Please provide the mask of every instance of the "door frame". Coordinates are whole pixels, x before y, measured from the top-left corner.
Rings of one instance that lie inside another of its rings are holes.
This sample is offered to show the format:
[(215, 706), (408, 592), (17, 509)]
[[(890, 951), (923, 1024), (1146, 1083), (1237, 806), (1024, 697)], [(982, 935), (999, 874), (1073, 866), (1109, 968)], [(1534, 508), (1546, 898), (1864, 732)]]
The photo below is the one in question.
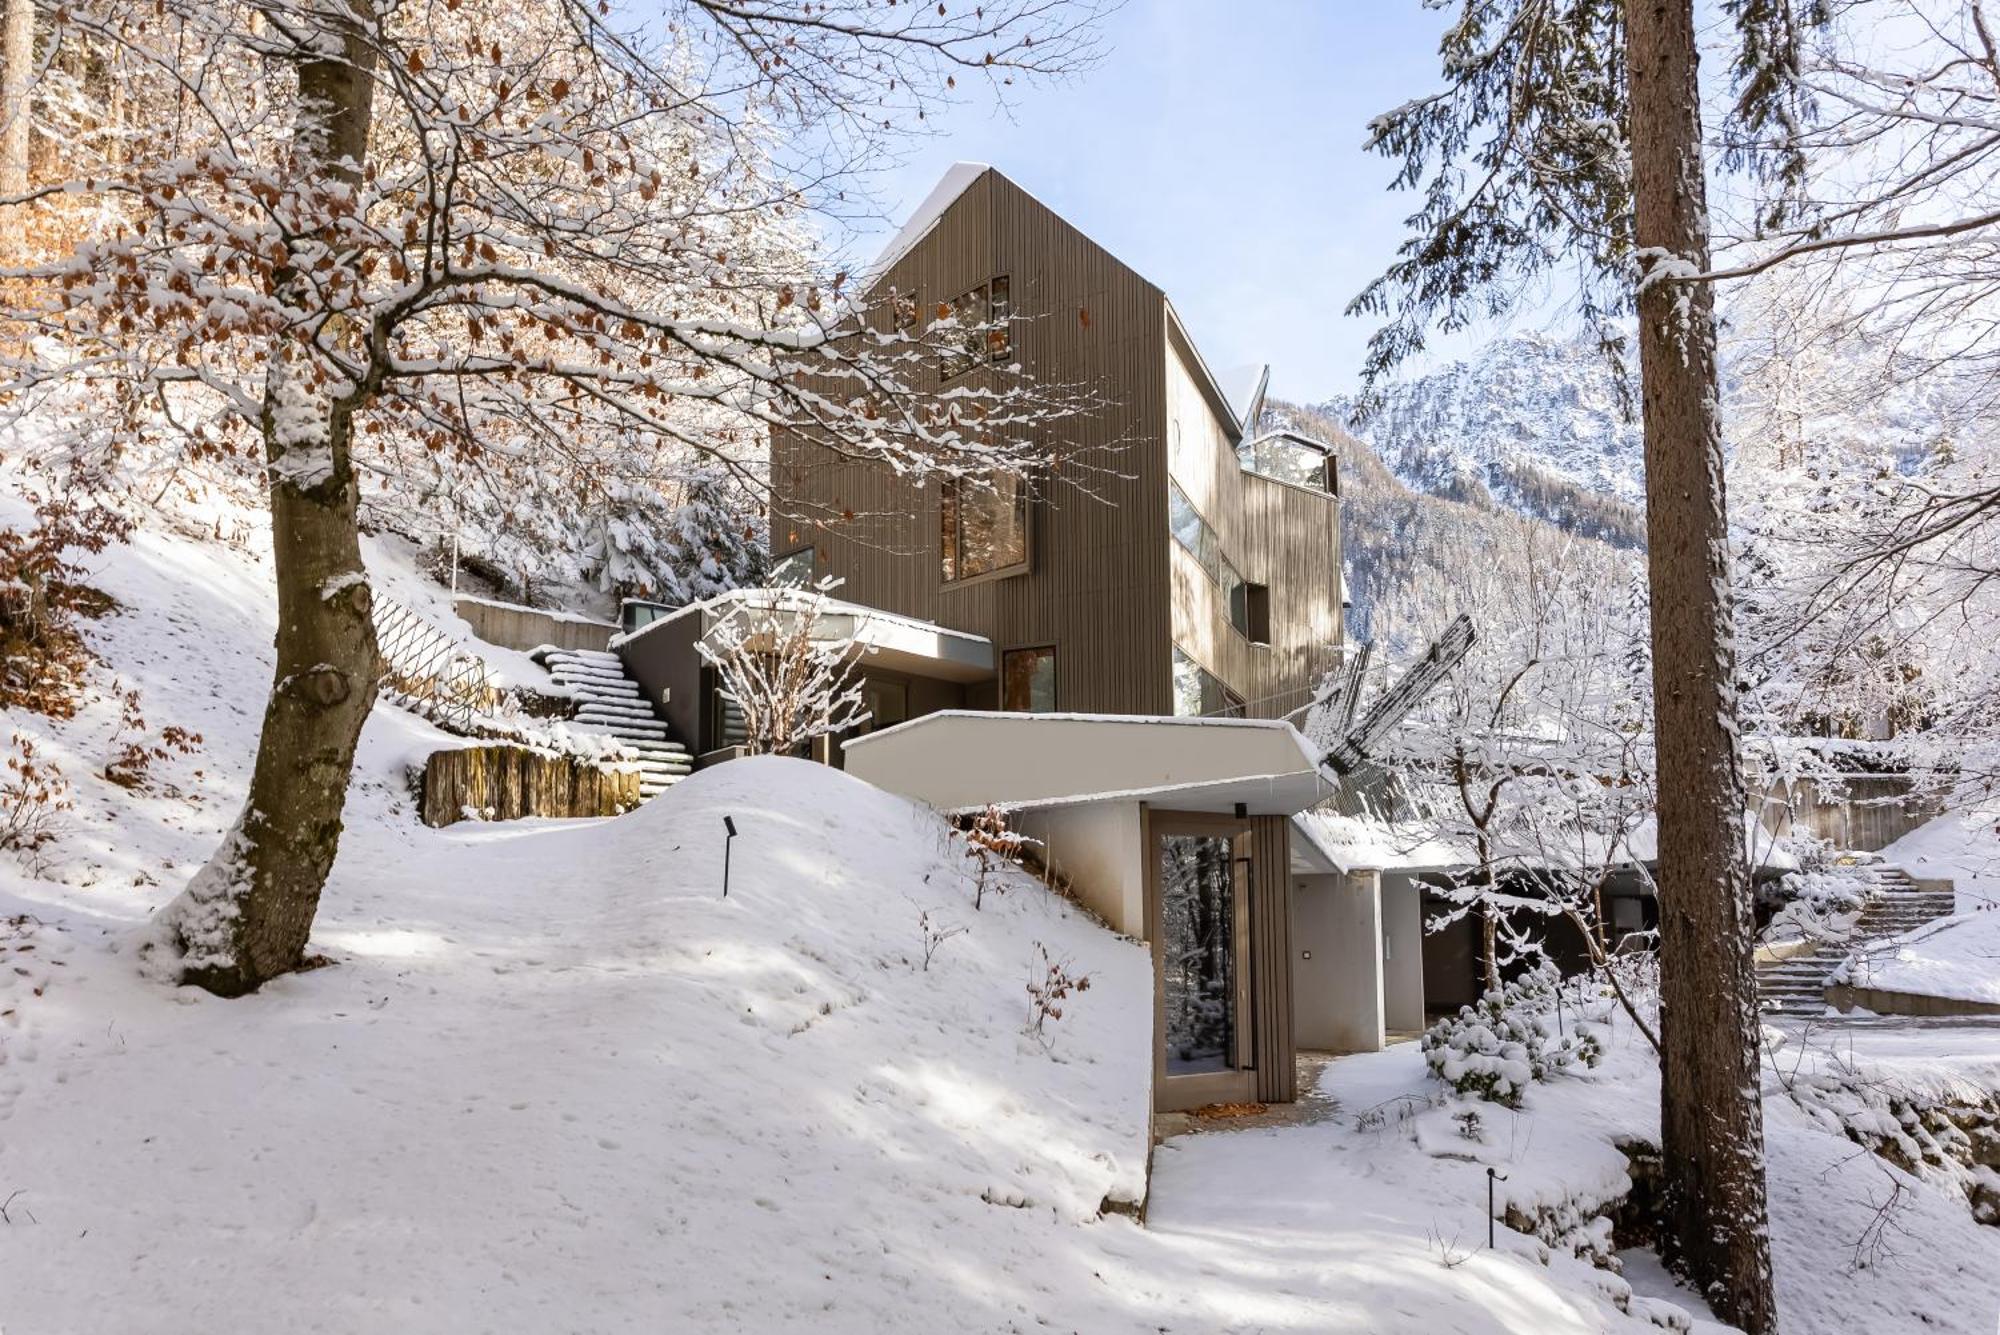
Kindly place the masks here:
[[(1217, 1103), (1258, 1102), (1255, 1029), (1253, 929), (1250, 920), (1255, 869), (1251, 862), (1251, 821), (1217, 813), (1164, 810), (1142, 805), (1142, 843), (1144, 851), (1147, 935), (1152, 944), (1154, 993), (1152, 1054), (1154, 1106), (1156, 1112), (1187, 1110)], [(1163, 899), (1160, 881), (1161, 839), (1167, 835), (1225, 836), (1232, 840), (1232, 950), (1234, 957), (1234, 1004), (1233, 1063), (1229, 1070), (1169, 1076), (1166, 1066)]]

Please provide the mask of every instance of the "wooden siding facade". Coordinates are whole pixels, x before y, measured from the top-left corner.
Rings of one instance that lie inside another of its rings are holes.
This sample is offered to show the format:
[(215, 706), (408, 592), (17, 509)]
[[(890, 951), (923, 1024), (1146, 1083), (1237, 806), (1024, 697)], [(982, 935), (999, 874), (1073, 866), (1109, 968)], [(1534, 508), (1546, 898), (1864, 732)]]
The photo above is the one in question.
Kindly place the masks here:
[[(838, 597), (985, 636), (1000, 650), (1054, 645), (1057, 708), (1074, 712), (1166, 713), (1170, 704), (1164, 461), (1157, 445), (1161, 437), (1164, 299), (1161, 292), (995, 171), (986, 172), (965, 190), (924, 238), (882, 276), (876, 289), (913, 296), (926, 311), (1000, 274), (1010, 279), (1012, 355), (1036, 381), (1086, 387), (1109, 402), (1105, 410), (1062, 423), (1070, 475), (1039, 480), (1029, 507), (1029, 569), (1022, 574), (945, 583), (940, 568), (940, 484), (915, 485), (880, 465), (847, 461), (826, 450), (780, 436), (773, 441), (773, 554), (780, 556), (810, 546), (816, 550), (819, 571), (845, 580)], [(968, 706), (998, 707), (995, 690), (968, 688)], [(976, 368), (963, 381), (992, 375)]]
[[(772, 551), (778, 558), (812, 547), (819, 573), (844, 580), (838, 597), (984, 636), (1000, 651), (1053, 646), (1058, 711), (1163, 715), (1173, 712), (1173, 649), (1175, 642), (1261, 716), (1280, 715), (1304, 701), (1316, 676), (1337, 661), (1341, 634), (1338, 505), (1332, 497), (1244, 472), (1236, 463), (1234, 424), (1158, 289), (995, 170), (972, 181), (926, 233), (875, 282), (878, 301), (892, 289), (927, 312), (1000, 275), (1010, 280), (1012, 356), (1035, 381), (1087, 389), (1106, 406), (1060, 424), (1063, 472), (1037, 481), (1029, 507), (1028, 570), (949, 583), (940, 576), (940, 484), (914, 484), (881, 464), (857, 462), (778, 433), (772, 441)], [(1201, 433), (1214, 437), (1189, 488), (1242, 576), (1270, 587), (1271, 644), (1256, 647), (1231, 626), (1226, 601), (1168, 528), (1169, 430), (1177, 379), (1195, 381), (1208, 397)], [(998, 708), (998, 684), (965, 688), (967, 707)], [(977, 368), (953, 385), (993, 374)]]
[(1269, 640), (1255, 644), (1232, 624), (1226, 594), (1180, 543), (1171, 543), (1172, 635), (1180, 649), (1244, 700), (1250, 717), (1280, 717), (1308, 702), (1315, 682), (1338, 663), (1343, 632), (1340, 525), (1338, 501), (1322, 492), (1248, 472), (1238, 462), (1235, 431), (1205, 385), (1210, 379), (1176, 321), (1169, 322), (1167, 382), (1168, 473), (1220, 540), (1223, 555), (1245, 581), (1269, 588)]

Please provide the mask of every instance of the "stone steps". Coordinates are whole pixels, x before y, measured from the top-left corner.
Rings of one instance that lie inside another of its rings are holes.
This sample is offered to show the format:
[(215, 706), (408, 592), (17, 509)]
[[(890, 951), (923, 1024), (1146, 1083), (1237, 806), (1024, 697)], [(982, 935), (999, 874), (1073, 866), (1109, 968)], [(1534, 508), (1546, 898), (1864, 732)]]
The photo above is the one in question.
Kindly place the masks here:
[(684, 746), (671, 738), (670, 728), (646, 700), (640, 684), (626, 675), (619, 656), (609, 651), (550, 649), (537, 654), (555, 682), (569, 688), (578, 707), (569, 725), (576, 731), (615, 738), (623, 754), (609, 762), (638, 771), (642, 799), (653, 797), (692, 772), (692, 757)]
[(1760, 1003), (1765, 1011), (1819, 1014), (1827, 1009), (1825, 992), (1829, 978), (1853, 957), (1881, 941), (1898, 936), (1957, 911), (1952, 891), (1918, 887), (1909, 874), (1898, 868), (1876, 865), (1851, 869), (1852, 876), (1867, 887), (1868, 898), (1852, 927), (1842, 938), (1821, 941), (1808, 951), (1757, 966)]

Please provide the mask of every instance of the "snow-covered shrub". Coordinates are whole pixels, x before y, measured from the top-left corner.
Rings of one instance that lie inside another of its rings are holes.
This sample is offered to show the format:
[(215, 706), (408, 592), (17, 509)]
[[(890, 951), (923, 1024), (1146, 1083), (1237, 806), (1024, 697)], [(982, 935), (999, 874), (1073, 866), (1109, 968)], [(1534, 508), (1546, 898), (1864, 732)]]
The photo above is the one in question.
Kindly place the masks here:
[(85, 582), (87, 571), (78, 558), (99, 553), (130, 535), (131, 522), (107, 502), (107, 482), (100, 472), (74, 464), (60, 475), (42, 484), (17, 475), (12, 483), (33, 506), (34, 522), (26, 528), (0, 527), (0, 707), (25, 709), (55, 718), (71, 718), (78, 706), (85, 672), (94, 660), (81, 635), (80, 619), (101, 616), (113, 607), (109, 597)]
[(1574, 1065), (1595, 1066), (1602, 1056), (1602, 1046), (1595, 1034), (1579, 1026), (1563, 1034), (1554, 1010), (1560, 1002), (1561, 974), (1551, 965), (1543, 964), (1485, 994), (1477, 1004), (1463, 1007), (1456, 1016), (1437, 1021), (1419, 1042), (1430, 1071), (1459, 1093), (1518, 1108), (1522, 1093), (1531, 1081), (1543, 1081)]
[(973, 862), (974, 906), (976, 910), (983, 907), (983, 895), (993, 882), (993, 874), (1001, 865), (1019, 865), (1026, 839), (1022, 834), (1009, 828), (1006, 812), (999, 806), (990, 804), (967, 828), (965, 856)]

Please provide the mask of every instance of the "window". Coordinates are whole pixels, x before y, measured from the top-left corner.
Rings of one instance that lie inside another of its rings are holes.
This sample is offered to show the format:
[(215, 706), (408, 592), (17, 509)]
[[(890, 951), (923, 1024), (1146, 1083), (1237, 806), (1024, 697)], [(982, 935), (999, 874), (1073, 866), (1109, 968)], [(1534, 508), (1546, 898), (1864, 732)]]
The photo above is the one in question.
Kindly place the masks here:
[(815, 582), (817, 565), (816, 549), (808, 546), (779, 558), (772, 565), (768, 580), (771, 587), (804, 587)]
[(1252, 643), (1268, 645), (1271, 639), (1270, 624), (1270, 594), (1269, 585), (1246, 583), (1244, 587), (1245, 614), (1243, 624), (1238, 627)]
[(1056, 655), (1053, 646), (1040, 647), (1007, 651), (1003, 656), (1001, 707), (1006, 712), (1049, 713), (1056, 710)]
[(1243, 717), (1245, 702), (1176, 645), (1173, 650), (1173, 711), (1175, 715), (1185, 717)]
[(941, 575), (944, 581), (951, 582), (992, 574), (1025, 570), (1028, 563), (1027, 483), (1019, 477), (999, 476), (988, 479), (948, 479), (943, 483), (940, 510)]
[(1010, 279), (1002, 274), (954, 299), (941, 315), (955, 320), (957, 327), (939, 365), (941, 378), (948, 380), (965, 373), (981, 363), (1003, 363), (1011, 353), (1011, 333), (1009, 319), (1011, 314)]
[(1223, 554), (1219, 538), (1193, 506), (1179, 486), (1170, 479), (1169, 525), (1174, 538), (1193, 556), (1219, 588), (1230, 611), (1231, 624), (1241, 633), (1247, 634), (1246, 582)]
[(1337, 459), (1331, 448), (1282, 431), (1244, 442), (1238, 449), (1239, 462), (1247, 471), (1296, 485), (1323, 491), (1330, 495), (1338, 496)]
[(1160, 837), (1158, 879), (1161, 908), (1163, 1024), (1166, 1074), (1177, 1075), (1226, 1071), (1238, 1065), (1237, 952), (1238, 864), (1234, 840), (1228, 836), (1167, 834)]
[(863, 701), (870, 718), (861, 727), (865, 733), (894, 726), (908, 720), (908, 684), (904, 682), (870, 677), (864, 681)]
[(663, 618), (675, 610), (671, 605), (649, 600), (627, 598), (622, 601), (620, 620), (623, 633), (630, 634), (655, 621)]

